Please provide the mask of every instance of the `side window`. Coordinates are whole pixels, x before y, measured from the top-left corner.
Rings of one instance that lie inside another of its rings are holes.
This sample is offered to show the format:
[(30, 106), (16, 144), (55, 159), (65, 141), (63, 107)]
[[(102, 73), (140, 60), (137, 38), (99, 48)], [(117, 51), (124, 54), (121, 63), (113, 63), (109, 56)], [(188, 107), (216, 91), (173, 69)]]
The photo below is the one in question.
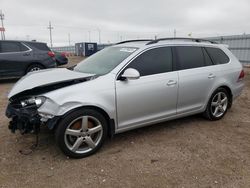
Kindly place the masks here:
[(177, 59), (177, 69), (180, 70), (195, 68), (202, 67), (206, 65), (204, 61), (204, 57), (203, 55), (202, 48), (201, 47), (187, 46), (177, 46), (179, 47), (175, 47), (176, 51)]
[(21, 45), (21, 49), (19, 50), (24, 51), (28, 51), (29, 49), (25, 46), (22, 44)]
[(218, 48), (207, 47), (205, 48), (212, 59), (215, 65), (216, 64), (224, 64), (229, 62), (229, 58), (222, 50)]
[(46, 43), (41, 43), (31, 42), (27, 44), (29, 44), (29, 45), (34, 47), (39, 50), (47, 51), (51, 51), (50, 50), (47, 45)]
[(172, 54), (171, 47), (159, 47), (161, 48), (157, 48), (149, 50), (145, 52), (139, 56), (128, 65), (127, 68), (133, 68), (139, 71), (140, 75), (143, 76), (151, 75), (156, 74), (172, 71)]
[(20, 50), (20, 43), (16, 42), (8, 42), (2, 41), (0, 44), (1, 45), (0, 48), (1, 50), (0, 51), (1, 53), (12, 52), (20, 52), (21, 48)]
[(208, 66), (213, 65), (213, 63), (210, 56), (209, 56), (207, 52), (203, 47), (203, 52), (206, 65)]

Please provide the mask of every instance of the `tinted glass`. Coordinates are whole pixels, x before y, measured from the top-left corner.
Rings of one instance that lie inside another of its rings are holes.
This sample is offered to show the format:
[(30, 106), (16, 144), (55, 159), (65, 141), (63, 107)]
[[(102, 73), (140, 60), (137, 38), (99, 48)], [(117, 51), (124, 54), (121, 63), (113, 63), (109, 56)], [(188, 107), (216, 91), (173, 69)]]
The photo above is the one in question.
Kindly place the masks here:
[(139, 71), (140, 75), (143, 76), (161, 73), (172, 71), (172, 52), (170, 47), (162, 47), (160, 48), (152, 49), (145, 52), (138, 57), (130, 63), (127, 67), (128, 68), (133, 68)]
[(21, 51), (28, 51), (29, 49), (25, 46), (22, 44), (21, 45)]
[(205, 49), (203, 49), (203, 51), (205, 62), (207, 66), (212, 65), (213, 65), (213, 63), (210, 57)]
[(228, 57), (221, 49), (217, 48), (205, 47), (207, 48), (205, 48), (212, 59), (215, 65), (216, 64), (224, 64), (229, 62), (229, 58)]
[(137, 50), (137, 48), (127, 47), (108, 47), (98, 52), (87, 58), (78, 64), (77, 65), (74, 69), (74, 71), (82, 72), (85, 73), (89, 73), (99, 75), (103, 75), (111, 71), (112, 70), (130, 55)]
[(6, 42), (2, 41), (0, 44), (0, 51), (1, 53), (12, 52), (19, 52), (21, 51), (20, 44), (21, 43), (15, 42)]
[(44, 43), (39, 43), (31, 42), (33, 43), (28, 43), (29, 45), (35, 47), (37, 49), (45, 51), (50, 51), (49, 47)]
[(176, 47), (177, 59), (178, 57), (177, 68), (179, 70), (188, 69), (201, 67), (205, 66), (205, 64), (202, 49), (201, 47), (185, 46), (178, 46), (180, 47)]

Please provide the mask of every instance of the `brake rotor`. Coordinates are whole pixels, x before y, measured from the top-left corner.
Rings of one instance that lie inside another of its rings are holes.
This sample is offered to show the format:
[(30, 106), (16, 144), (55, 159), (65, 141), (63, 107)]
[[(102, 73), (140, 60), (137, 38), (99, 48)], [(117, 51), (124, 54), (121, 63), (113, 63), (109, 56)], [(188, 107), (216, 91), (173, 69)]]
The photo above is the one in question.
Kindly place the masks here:
[[(71, 129), (78, 130), (80, 130), (82, 125), (81, 126), (82, 123), (80, 119), (79, 121), (75, 122), (71, 127)], [(88, 120), (88, 127), (89, 129), (94, 127), (94, 123), (92, 121)]]

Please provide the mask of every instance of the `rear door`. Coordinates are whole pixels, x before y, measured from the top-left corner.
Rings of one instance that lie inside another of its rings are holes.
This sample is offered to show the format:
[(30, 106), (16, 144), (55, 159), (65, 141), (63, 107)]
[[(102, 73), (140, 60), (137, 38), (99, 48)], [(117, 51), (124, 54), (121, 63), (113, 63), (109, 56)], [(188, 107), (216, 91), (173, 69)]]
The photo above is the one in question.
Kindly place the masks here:
[(177, 113), (179, 114), (188, 112), (197, 111), (201, 110), (204, 106), (207, 99), (212, 89), (216, 79), (216, 75), (212, 61), (205, 50), (201, 47), (191, 46), (178, 46), (174, 48), (177, 59), (176, 63), (176, 67), (178, 71), (179, 77), (179, 89), (178, 94)]
[(10, 41), (1, 41), (0, 44), (0, 75), (3, 76), (20, 76), (24, 73), (28, 63), (29, 63), (31, 50), (20, 42)]
[(172, 51), (170, 47), (161, 47), (157, 48), (151, 49), (143, 53), (133, 60), (124, 70), (128, 68), (133, 68), (139, 71), (140, 75), (141, 75), (139, 79), (135, 80), (127, 80), (123, 81), (118, 79), (116, 82), (116, 94), (117, 104), (118, 124), (119, 128), (133, 127), (143, 125), (176, 114), (177, 91), (178, 87), (178, 77), (177, 72), (173, 72), (172, 59)]

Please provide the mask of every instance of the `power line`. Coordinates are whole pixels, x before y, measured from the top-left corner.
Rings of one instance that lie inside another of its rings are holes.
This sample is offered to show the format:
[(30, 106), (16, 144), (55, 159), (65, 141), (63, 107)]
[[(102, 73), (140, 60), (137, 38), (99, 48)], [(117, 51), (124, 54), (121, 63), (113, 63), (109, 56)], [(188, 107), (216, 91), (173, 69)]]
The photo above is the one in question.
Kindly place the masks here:
[(1, 34), (2, 40), (5, 40), (5, 30), (3, 22), (4, 18), (4, 13), (3, 15), (2, 10), (0, 10), (0, 14), (1, 24), (2, 28), (1, 26)]
[(50, 32), (50, 42), (51, 46), (50, 44), (51, 48), (53, 47), (52, 38), (52, 29), (54, 29), (51, 25), (51, 21), (49, 21), (49, 27), (48, 28)]

